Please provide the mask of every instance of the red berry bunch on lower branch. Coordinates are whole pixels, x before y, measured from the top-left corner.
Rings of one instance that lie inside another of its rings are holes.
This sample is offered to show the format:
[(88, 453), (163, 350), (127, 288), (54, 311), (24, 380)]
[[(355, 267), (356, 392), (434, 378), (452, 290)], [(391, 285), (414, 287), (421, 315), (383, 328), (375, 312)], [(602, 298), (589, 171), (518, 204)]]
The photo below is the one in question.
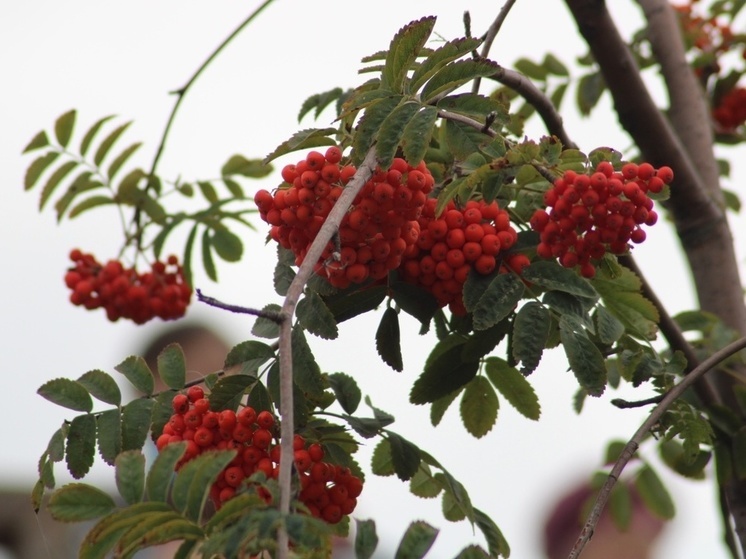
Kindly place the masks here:
[(83, 253), (78, 248), (70, 252), (70, 258), (74, 264), (67, 272), (64, 279), (67, 286), (71, 290), (70, 301), (75, 305), (83, 306), (89, 310), (104, 308), (108, 317), (112, 322), (122, 318), (133, 320), (136, 324), (142, 324), (156, 317), (166, 320), (179, 318), (184, 315), (192, 294), (192, 289), (186, 282), (176, 256), (169, 256), (166, 262), (156, 261), (149, 272), (139, 273), (133, 268), (127, 268), (120, 261), (110, 260), (105, 264), (99, 263), (92, 254)]
[(562, 265), (569, 268), (579, 266), (581, 275), (588, 278), (594, 277), (596, 270), (593, 262), (603, 257), (607, 251), (617, 255), (627, 253), (630, 243), (639, 244), (647, 237), (642, 225), (651, 226), (657, 222), (658, 217), (648, 193), (658, 193), (673, 180), (673, 171), (668, 167), (655, 168), (648, 163), (637, 164), (627, 163), (617, 173), (610, 162), (602, 161), (593, 173), (580, 174), (567, 170), (543, 196), (548, 209), (537, 209), (530, 220), (531, 227), (540, 234), (540, 241), (537, 247), (537, 256), (544, 258), (557, 258)]
[[(234, 449), (238, 454), (220, 474), (210, 491), (210, 495), (217, 509), (247, 484), (249, 477), (260, 470), (268, 478), (277, 478), (279, 474), (280, 452), (278, 429), (274, 416), (268, 411), (257, 412), (250, 406), (242, 407), (237, 413), (232, 410), (213, 411), (201, 388), (193, 385), (187, 392), (175, 395), (172, 402), (174, 412), (156, 442), (158, 450), (176, 442), (187, 441), (187, 449), (182, 459), (176, 466), (177, 470), (190, 460), (208, 450)], [(298, 498), (309, 510), (311, 514), (330, 523), (336, 523), (354, 511), (363, 487), (362, 480), (351, 474), (350, 470), (324, 461), (324, 450), (319, 443), (309, 443), (297, 433), (293, 441), (295, 469), (299, 478), (301, 490)], [(273, 497), (260, 485), (257, 490), (269, 504)]]
[(449, 305), (451, 312), (460, 315), (466, 314), (462, 299), (463, 286), (471, 269), (486, 275), (498, 268), (500, 272), (514, 271), (520, 273), (531, 261), (521, 253), (510, 254), (506, 253), (517, 241), (517, 234), (510, 222), (508, 212), (499, 208), (497, 202), (469, 201), (461, 209), (450, 201), (438, 218), (435, 214), (437, 200), (429, 198), (419, 219), (420, 234), (415, 244), (405, 252), (401, 270), (404, 280), (419, 285), (433, 294), (441, 306)]
[(717, 106), (712, 109), (712, 116), (720, 128), (718, 131), (723, 132), (733, 132), (746, 122), (746, 88), (740, 87), (735, 87), (722, 95)]
[[(388, 170), (378, 169), (361, 190), (340, 225), (338, 248), (330, 241), (315, 268), (317, 273), (327, 278), (331, 284), (339, 288), (363, 282), (369, 278), (380, 280), (401, 264), (403, 255), (415, 242), (419, 234), (418, 218), (434, 183), (433, 178), (423, 162), (413, 168), (404, 159), (396, 158)], [(295, 252), (297, 266), (302, 263), (309, 247), (343, 188), (356, 172), (353, 166), (340, 167), (341, 153), (338, 147), (331, 147), (323, 154), (312, 150), (302, 162), (283, 167), (282, 174), (285, 183), (272, 194), (265, 190), (258, 191), (255, 198), (261, 217), (272, 226), (270, 236), (281, 245)]]

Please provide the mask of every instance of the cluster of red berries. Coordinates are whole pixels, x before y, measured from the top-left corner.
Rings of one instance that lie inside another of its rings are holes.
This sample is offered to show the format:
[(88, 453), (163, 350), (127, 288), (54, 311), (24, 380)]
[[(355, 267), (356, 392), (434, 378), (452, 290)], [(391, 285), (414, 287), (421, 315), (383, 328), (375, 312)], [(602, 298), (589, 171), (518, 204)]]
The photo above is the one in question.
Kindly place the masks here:
[[(378, 170), (361, 190), (340, 225), (337, 246), (332, 242), (326, 247), (315, 269), (318, 274), (328, 278), (331, 284), (339, 288), (361, 283), (369, 278), (380, 280), (400, 265), (405, 251), (416, 242), (419, 231), (416, 220), (435, 182), (423, 162), (415, 168), (407, 164), (403, 159), (396, 158), (388, 171)], [(262, 219), (272, 225), (270, 236), (284, 247), (294, 251), (297, 266), (301, 264), (309, 247), (343, 188), (356, 172), (355, 166), (340, 166), (342, 154), (338, 147), (332, 146), (323, 154), (312, 150), (305, 159), (294, 165), (286, 165), (282, 170), (283, 180), (290, 186), (278, 188), (273, 194), (266, 190), (259, 190), (254, 198)]]
[(448, 305), (452, 313), (459, 315), (467, 314), (462, 299), (463, 286), (471, 268), (483, 275), (492, 273), (501, 261), (499, 272), (513, 271), (520, 274), (524, 268), (530, 264), (530, 260), (523, 253), (505, 254), (517, 241), (517, 231), (512, 227), (507, 211), (499, 208), (497, 202), (469, 201), (460, 209), (452, 201), (447, 204), (440, 216), (435, 216), (437, 200), (432, 198), (427, 201), (418, 220), (420, 233), (415, 245), (408, 249), (401, 267), (401, 273), (404, 280), (419, 285), (433, 294), (441, 306)]
[[(268, 478), (277, 478), (279, 474), (280, 446), (275, 444), (277, 427), (273, 414), (266, 410), (258, 413), (250, 406), (243, 407), (237, 412), (232, 410), (212, 411), (202, 388), (193, 385), (186, 392), (175, 395), (172, 401), (173, 413), (156, 442), (159, 451), (169, 444), (182, 441), (188, 442), (185, 454), (176, 466), (177, 470), (190, 460), (207, 450), (237, 450), (237, 455), (221, 473), (210, 489), (211, 498), (217, 508), (233, 497), (247, 478), (260, 471)], [(293, 441), (295, 467), (300, 481), (300, 500), (314, 516), (335, 524), (354, 510), (363, 487), (361, 479), (353, 475), (349, 469), (323, 461), (324, 451), (319, 443), (308, 444), (302, 436), (296, 434)], [(272, 495), (259, 485), (257, 491), (269, 505)]]
[(688, 4), (672, 6), (677, 14), (682, 30), (683, 37), (688, 45), (701, 51), (711, 53), (724, 52), (728, 50), (733, 42), (734, 36), (730, 26), (720, 21), (715, 17), (707, 17), (697, 14), (693, 4), (697, 1), (694, 0)]
[(721, 132), (733, 132), (746, 122), (746, 88), (740, 87), (735, 87), (722, 95), (716, 107), (713, 108), (712, 113), (713, 118), (719, 126)]
[(151, 272), (139, 273), (133, 268), (128, 268), (116, 260), (110, 260), (105, 264), (99, 263), (92, 254), (83, 253), (78, 249), (73, 249), (69, 255), (74, 265), (66, 273), (64, 279), (66, 285), (71, 291), (70, 300), (74, 305), (83, 306), (89, 310), (104, 308), (109, 319), (114, 322), (120, 318), (132, 319), (136, 324), (142, 324), (156, 317), (166, 320), (177, 319), (184, 315), (192, 294), (192, 289), (186, 282), (176, 256), (169, 256), (166, 262), (159, 261), (153, 262)]
[(630, 242), (638, 244), (645, 240), (646, 234), (641, 225), (654, 225), (659, 218), (647, 193), (657, 193), (673, 180), (673, 171), (668, 167), (655, 168), (648, 163), (623, 165), (620, 172), (615, 172), (612, 164), (606, 160), (598, 164), (594, 172), (587, 174), (578, 174), (568, 169), (543, 196), (548, 210), (537, 209), (530, 220), (531, 227), (541, 235), (536, 251), (539, 258), (557, 258), (562, 265), (569, 268), (580, 266), (580, 275), (591, 279), (597, 270), (591, 260), (598, 260), (608, 251), (614, 254), (623, 254), (628, 251)]

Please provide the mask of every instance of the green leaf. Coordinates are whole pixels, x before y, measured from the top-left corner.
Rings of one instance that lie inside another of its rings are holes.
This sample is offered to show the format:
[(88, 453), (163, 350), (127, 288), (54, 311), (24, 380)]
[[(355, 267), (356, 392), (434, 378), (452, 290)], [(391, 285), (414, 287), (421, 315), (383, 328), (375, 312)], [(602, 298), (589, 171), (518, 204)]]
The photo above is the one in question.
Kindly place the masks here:
[(257, 377), (247, 374), (232, 374), (223, 377), (217, 381), (209, 395), (209, 400), (211, 405), (211, 409), (218, 411), (237, 408), (247, 389), (257, 382)]
[(386, 430), (386, 435), (390, 445), (392, 462), (393, 467), (397, 477), (403, 481), (407, 481), (415, 474), (419, 467), (421, 459), (420, 453), (420, 449), (412, 443), (395, 433)]
[(321, 375), (321, 371), (308, 344), (304, 334), (303, 329), (296, 325), (292, 330), (291, 339), (293, 348), (292, 357), (294, 381), (298, 388), (312, 398), (321, 398), (325, 389), (324, 381)]
[(396, 92), (403, 91), (407, 74), (433, 30), (437, 18), (430, 16), (410, 23), (400, 29), (391, 41), (387, 54), (382, 74), (382, 86)]
[(205, 535), (198, 526), (172, 511), (153, 513), (143, 516), (142, 520), (123, 534), (117, 547), (118, 554), (122, 557), (130, 557), (140, 550), (147, 547), (161, 544), (176, 540), (199, 539)]
[(591, 396), (600, 396), (604, 392), (606, 385), (606, 370), (603, 355), (593, 342), (584, 335), (576, 333), (564, 316), (560, 321), (560, 338), (571, 368), (584, 391)]
[(71, 483), (54, 492), (50, 498), (47, 508), (53, 519), (64, 522), (77, 522), (91, 520), (105, 515), (116, 508), (116, 504), (108, 494), (101, 490), (88, 484), (78, 483)]
[(296, 315), (299, 322), (305, 330), (324, 339), (336, 339), (338, 335), (338, 330), (337, 323), (334, 316), (318, 293), (309, 290), (296, 306)]
[(64, 423), (51, 437), (47, 447), (48, 458), (54, 462), (59, 462), (63, 460), (65, 450), (64, 446), (68, 428)]
[(378, 539), (374, 519), (362, 520), (355, 518), (356, 531), (354, 546), (356, 559), (370, 559), (373, 555), (378, 544)]
[(328, 382), (336, 397), (337, 401), (345, 412), (351, 415), (357, 410), (361, 400), (361, 391), (353, 377), (344, 373), (339, 372), (327, 375)]
[(515, 61), (514, 66), (516, 70), (533, 80), (541, 81), (545, 81), (548, 73), (547, 69), (540, 65), (526, 58), (522, 57)]
[(544, 58), (543, 65), (547, 72), (554, 75), (562, 77), (569, 77), (569, 72), (566, 66), (556, 57), (552, 53), (547, 53)]
[(122, 451), (121, 422), (121, 411), (119, 407), (96, 414), (96, 422), (97, 438), (99, 453), (105, 462), (110, 465), (114, 465), (116, 457)]
[(506, 558), (510, 556), (510, 548), (508, 543), (499, 529), (492, 519), (479, 509), (473, 509), (475, 523), (482, 532), (487, 542), (490, 554), (494, 557), (504, 557)]
[(388, 307), (384, 312), (376, 332), (376, 348), (378, 353), (384, 362), (395, 370), (401, 372), (403, 369), (403, 363), (400, 342), (400, 332), (398, 316), (398, 312), (392, 307)]
[(628, 333), (646, 340), (654, 339), (657, 331), (657, 323), (660, 319), (659, 313), (653, 304), (640, 293), (641, 283), (638, 277), (631, 271), (623, 267), (619, 267), (616, 276), (602, 268), (592, 282), (596, 290), (601, 296), (604, 305), (611, 314), (621, 321)]
[(90, 395), (83, 384), (76, 381), (64, 378), (57, 378), (49, 381), (42, 385), (37, 391), (39, 395), (55, 404), (77, 411), (90, 412), (94, 406)]
[(212, 253), (212, 249), (210, 231), (209, 229), (204, 229), (201, 239), (201, 250), (203, 267), (207, 276), (213, 281), (217, 282), (218, 278), (215, 264)]
[(89, 210), (104, 205), (108, 205), (117, 203), (110, 196), (104, 195), (98, 195), (96, 196), (92, 196), (80, 202), (73, 207), (68, 214), (68, 218), (72, 219)]
[(142, 449), (148, 434), (150, 428), (154, 401), (151, 399), (141, 398), (132, 401), (122, 408), (122, 450), (138, 450)]
[(75, 479), (79, 479), (85, 476), (90, 469), (93, 463), (95, 455), (96, 433), (96, 424), (95, 417), (90, 414), (76, 416), (70, 423), (70, 427), (67, 435), (66, 448), (66, 461), (67, 467), (71, 474)]
[(410, 402), (414, 404), (422, 404), (432, 402), (451, 393), (455, 390), (467, 384), (477, 373), (479, 366), (478, 361), (470, 362), (463, 362), (461, 343), (444, 351), (432, 360), (428, 359), (424, 371), (415, 382), (410, 393)]
[(48, 137), (45, 131), (41, 130), (43, 131), (38, 132), (26, 146), (23, 151), (24, 154), (35, 150), (49, 146), (50, 144)]
[(99, 145), (94, 155), (94, 164), (99, 167), (117, 140), (131, 124), (131, 121), (121, 125), (111, 132)]
[(462, 387), (434, 401), (431, 406), (431, 411), (430, 415), (431, 423), (435, 428), (440, 423), (445, 413), (452, 403), (461, 392), (463, 388)]
[(433, 51), (415, 69), (412, 75), (409, 86), (410, 92), (414, 93), (418, 91), (422, 85), (443, 67), (447, 64), (474, 50), (481, 44), (481, 40), (474, 38), (460, 38), (447, 42)]
[(429, 146), (434, 127), (437, 120), (438, 111), (435, 107), (427, 106), (418, 111), (409, 121), (404, 128), (400, 143), (403, 155), (410, 165), (417, 166), (423, 159)]
[(371, 471), (376, 475), (384, 477), (387, 477), (395, 474), (392, 457), (391, 445), (388, 439), (384, 438), (379, 441), (374, 450), (371, 461)]
[[(444, 128), (445, 135), (444, 140), (445, 147), (449, 150), (455, 158), (462, 160), (466, 159), (471, 155), (481, 150), (483, 147), (492, 142), (492, 137), (484, 133), (465, 123), (455, 121), (450, 119), (445, 121)], [(460, 180), (456, 179), (451, 184), (451, 194), (450, 198), (453, 198), (457, 192), (456, 186), (461, 186), (464, 179)]]
[(611, 345), (618, 341), (624, 333), (624, 324), (613, 315), (602, 305), (597, 305), (594, 315), (598, 335), (601, 342), (606, 344)]
[(588, 299), (597, 300), (599, 295), (592, 285), (585, 279), (577, 275), (573, 270), (563, 267), (554, 261), (547, 261), (537, 261), (533, 263), (523, 271), (522, 276), (526, 281), (536, 284), (551, 290), (555, 290), (567, 293)]
[(136, 390), (146, 395), (152, 395), (154, 387), (154, 380), (153, 375), (144, 359), (138, 356), (130, 356), (114, 368), (119, 372), (125, 376), (130, 383), (134, 386)]
[(124, 164), (139, 148), (142, 144), (142, 142), (138, 142), (131, 145), (121, 152), (111, 163), (108, 168), (107, 173), (110, 180), (115, 176)]
[[(92, 396), (105, 403), (117, 406), (121, 403), (121, 392), (116, 382), (108, 373), (97, 369), (89, 371), (77, 379), (77, 383), (84, 387)], [(86, 409), (81, 411), (90, 411), (90, 409)]]
[(389, 285), (390, 294), (396, 303), (403, 311), (417, 319), (424, 327), (428, 325), (437, 311), (439, 310), (440, 306), (434, 296), (430, 293), (419, 287), (409, 283), (401, 281), (395, 281)]
[(382, 169), (388, 169), (392, 163), (404, 133), (405, 128), (417, 113), (421, 107), (420, 103), (412, 100), (404, 100), (383, 120), (377, 137), (376, 150), (379, 163)]
[(522, 365), (522, 374), (527, 375), (535, 370), (540, 361), (549, 336), (551, 323), (550, 314), (544, 305), (534, 301), (529, 301), (517, 313), (513, 323), (512, 342), (512, 350), (513, 358)]
[(453, 493), (447, 491), (443, 493), (441, 505), (444, 518), (451, 522), (458, 522), (466, 518), (466, 513), (454, 497)]
[(57, 140), (62, 147), (67, 147), (71, 138), (76, 118), (76, 110), (71, 110), (59, 117), (56, 121), (54, 126), (55, 136)]
[(157, 356), (157, 369), (159, 375), (167, 387), (177, 390), (183, 389), (186, 379), (186, 364), (184, 352), (178, 343), (171, 343), (164, 348)]
[(610, 492), (608, 505), (611, 516), (615, 524), (621, 531), (625, 531), (629, 528), (633, 513), (632, 502), (629, 487), (623, 483), (616, 483)]
[(59, 152), (50, 151), (36, 158), (28, 167), (24, 178), (24, 190), (30, 190), (35, 185), (39, 178), (49, 165), (55, 161), (59, 156)]
[(216, 204), (219, 200), (217, 192), (214, 186), (208, 181), (198, 181), (197, 184), (203, 197), (211, 204)]
[(102, 118), (92, 125), (86, 133), (81, 141), (80, 148), (80, 155), (84, 158), (90, 145), (96, 135), (102, 126), (115, 115), (110, 115)]
[(78, 166), (78, 162), (74, 161), (67, 161), (54, 171), (49, 177), (43, 188), (40, 196), (39, 209), (42, 210), (51, 196), (64, 178), (74, 169)]
[(173, 486), (171, 497), (175, 508), (186, 516), (189, 520), (197, 521), (207, 499), (211, 486), (215, 481), (220, 473), (236, 455), (236, 451), (211, 451), (203, 453), (183, 465), (176, 476)]
[(453, 62), (440, 69), (424, 86), (421, 93), (422, 104), (430, 104), (477, 77), (488, 77), (497, 73), (500, 69), (499, 65), (486, 59), (471, 59)]
[(490, 557), (479, 545), (473, 544), (462, 549), (459, 553), (454, 559), (490, 559)]
[[(251, 331), (254, 336), (271, 339), (278, 338), (280, 333), (280, 326), (278, 322), (264, 316), (258, 316)], [(261, 309), (262, 313), (279, 315), (281, 308), (281, 306), (277, 304), (271, 303), (266, 305)]]
[(288, 140), (282, 143), (272, 152), (263, 159), (262, 163), (266, 164), (280, 156), (299, 150), (322, 146), (335, 145), (335, 139), (328, 137), (338, 132), (336, 128), (325, 128), (321, 129), (315, 128), (300, 131), (296, 133)]
[(529, 419), (538, 420), (541, 412), (539, 401), (533, 387), (520, 372), (505, 361), (497, 357), (488, 357), (485, 362), (485, 372), (492, 383), (516, 410)]
[(491, 430), (495, 423), (498, 415), (499, 403), (497, 396), (490, 382), (484, 376), (477, 376), (465, 386), (460, 404), (460, 414), (464, 426), (471, 435), (477, 438), (481, 438)]
[(240, 365), (241, 369), (237, 372), (244, 374), (251, 374), (256, 372), (258, 368), (269, 360), (275, 358), (275, 350), (270, 346), (262, 342), (252, 340), (248, 340), (238, 344), (231, 349), (225, 359), (223, 367), (226, 369), (234, 368)]
[(419, 497), (428, 499), (437, 497), (443, 489), (442, 485), (434, 477), (428, 464), (421, 462), (419, 469), (410, 480), (409, 487), (411, 493)]
[(336, 87), (331, 90), (318, 94), (313, 94), (304, 101), (299, 112), (297, 119), (299, 123), (307, 113), (315, 108), (315, 117), (318, 118), (322, 111), (332, 102), (336, 99), (339, 99), (343, 94), (342, 88)]
[(211, 243), (217, 253), (224, 261), (231, 262), (236, 262), (240, 260), (243, 253), (243, 244), (239, 236), (227, 229), (223, 228), (217, 228), (214, 232), (211, 238)]
[(124, 501), (128, 504), (133, 504), (141, 501), (144, 493), (145, 479), (145, 456), (138, 450), (131, 450), (120, 453), (117, 457), (115, 463), (116, 470), (115, 475), (117, 488)]
[(364, 313), (375, 309), (381, 304), (386, 297), (387, 293), (387, 287), (382, 285), (361, 289), (348, 294), (346, 293), (325, 298), (325, 303), (334, 316), (338, 324), (342, 322)]
[(519, 276), (512, 274), (498, 274), (490, 283), (473, 309), (473, 326), (475, 330), (485, 330), (498, 323), (511, 313), (522, 297), (525, 290), (525, 285)]
[(423, 521), (417, 521), (410, 524), (405, 533), (398, 547), (395, 555), (395, 559), (420, 559), (425, 556), (433, 544), (438, 534), (438, 530), (430, 525)]
[(55, 209), (57, 213), (57, 220), (60, 221), (70, 205), (77, 196), (81, 194), (104, 186), (102, 183), (91, 179), (92, 175), (92, 171), (85, 171), (80, 174), (71, 182), (66, 191), (55, 203)]
[(654, 470), (650, 466), (644, 465), (638, 472), (634, 480), (634, 485), (648, 509), (657, 516), (663, 519), (670, 519), (674, 517), (675, 513), (675, 507), (670, 495)]
[(401, 94), (376, 100), (365, 109), (364, 113), (357, 126), (356, 132), (353, 138), (353, 162), (358, 165), (363, 159), (376, 140), (382, 124), (398, 105), (403, 98)]
[(605, 83), (600, 72), (597, 71), (590, 74), (587, 74), (581, 77), (578, 83), (577, 96), (577, 104), (580, 111), (583, 116), (588, 116), (599, 100), (605, 89)]
[(168, 492), (176, 465), (183, 455), (186, 449), (186, 442), (180, 442), (178, 443), (169, 444), (159, 451), (147, 475), (145, 483), (146, 493), (149, 500), (154, 501), (166, 502), (168, 497)]
[(226, 178), (223, 178), (223, 182), (233, 198), (239, 200), (245, 198), (245, 194), (240, 184), (234, 180)]
[(253, 178), (262, 178), (268, 175), (273, 171), (272, 166), (265, 163), (260, 159), (249, 159), (239, 154), (235, 154), (228, 159), (221, 169), (221, 176), (225, 176), (238, 175)]

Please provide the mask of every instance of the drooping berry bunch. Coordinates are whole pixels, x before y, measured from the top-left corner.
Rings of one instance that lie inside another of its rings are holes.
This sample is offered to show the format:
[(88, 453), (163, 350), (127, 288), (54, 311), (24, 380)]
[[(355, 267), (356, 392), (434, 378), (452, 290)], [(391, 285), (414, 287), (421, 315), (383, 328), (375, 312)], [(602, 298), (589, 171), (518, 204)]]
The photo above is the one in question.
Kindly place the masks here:
[(406, 251), (402, 262), (401, 271), (404, 280), (419, 285), (433, 294), (441, 306), (448, 306), (454, 314), (462, 315), (466, 313), (462, 299), (463, 286), (471, 268), (481, 274), (489, 274), (499, 266), (502, 273), (511, 270), (520, 273), (531, 261), (522, 253), (506, 254), (517, 240), (516, 230), (512, 227), (507, 211), (501, 209), (495, 201), (488, 204), (482, 201), (471, 200), (459, 209), (451, 200), (439, 216), (435, 215), (437, 200), (430, 198), (426, 203), (418, 220), (420, 231), (416, 244)]
[[(156, 442), (159, 451), (171, 444), (182, 441), (188, 442), (185, 454), (176, 466), (177, 470), (203, 452), (214, 449), (234, 449), (238, 454), (220, 474), (210, 489), (210, 495), (217, 509), (234, 496), (248, 477), (261, 470), (267, 478), (277, 478), (279, 474), (280, 452), (278, 429), (274, 416), (268, 410), (257, 412), (250, 406), (242, 407), (237, 413), (232, 410), (212, 411), (202, 388), (193, 385), (186, 392), (175, 395), (172, 401), (173, 413)], [(361, 479), (351, 474), (350, 469), (323, 461), (324, 451), (319, 443), (309, 443), (300, 435), (296, 434), (293, 441), (295, 468), (299, 477), (301, 490), (299, 499), (313, 515), (330, 523), (336, 523), (354, 511), (363, 487)], [(272, 496), (261, 486), (256, 490), (269, 504)]]
[(721, 96), (717, 105), (712, 109), (712, 116), (719, 126), (721, 132), (733, 132), (746, 122), (746, 88), (742, 87), (735, 87), (725, 93)]
[(579, 174), (569, 170), (543, 195), (547, 209), (537, 209), (530, 220), (531, 227), (540, 234), (540, 242), (537, 247), (537, 256), (544, 258), (557, 258), (562, 265), (569, 268), (579, 266), (581, 275), (588, 278), (594, 277), (596, 270), (592, 261), (602, 258), (607, 251), (616, 254), (624, 254), (629, 250), (629, 243), (640, 244), (647, 236), (641, 225), (651, 226), (656, 223), (658, 217), (648, 193), (658, 193), (673, 180), (673, 171), (668, 167), (655, 168), (647, 162), (639, 165), (631, 163), (625, 164), (619, 172), (615, 172), (611, 162), (603, 161), (598, 164), (594, 172), (587, 174)]
[(119, 260), (110, 260), (105, 264), (99, 263), (92, 254), (84, 253), (78, 249), (73, 249), (70, 253), (70, 258), (74, 264), (66, 273), (64, 279), (67, 286), (71, 291), (70, 300), (74, 305), (83, 306), (89, 310), (104, 308), (108, 317), (112, 322), (124, 317), (138, 324), (142, 324), (156, 317), (166, 320), (179, 318), (184, 315), (192, 294), (192, 289), (186, 282), (176, 256), (169, 256), (165, 262), (155, 260), (149, 272), (139, 273), (133, 268), (125, 267)]
[(713, 53), (724, 52), (728, 50), (733, 42), (734, 37), (731, 27), (727, 24), (720, 21), (715, 17), (707, 17), (698, 13), (694, 6), (695, 0), (687, 4), (672, 6), (677, 14), (682, 30), (682, 34), (687, 45), (704, 52)]
[[(314, 269), (318, 274), (328, 278), (330, 283), (340, 289), (369, 279), (380, 280), (400, 265), (404, 254), (417, 240), (419, 229), (417, 220), (435, 181), (423, 162), (415, 168), (402, 159), (396, 158), (388, 170), (378, 170), (361, 190), (340, 225), (338, 247), (331, 241)], [(339, 198), (343, 187), (356, 172), (353, 166), (340, 167), (341, 151), (334, 145), (323, 154), (312, 150), (302, 162), (282, 168), (282, 176), (286, 184), (274, 192), (259, 190), (254, 198), (263, 220), (272, 225), (270, 236), (280, 244), (295, 253), (297, 266), (302, 263), (308, 248), (315, 237), (334, 203)]]

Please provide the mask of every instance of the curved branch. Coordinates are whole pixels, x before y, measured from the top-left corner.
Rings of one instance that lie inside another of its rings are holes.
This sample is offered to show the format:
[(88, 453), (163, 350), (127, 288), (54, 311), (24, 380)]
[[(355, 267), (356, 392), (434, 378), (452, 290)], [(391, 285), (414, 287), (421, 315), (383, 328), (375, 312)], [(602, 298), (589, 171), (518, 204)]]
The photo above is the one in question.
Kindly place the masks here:
[(652, 428), (656, 425), (673, 402), (678, 398), (701, 377), (732, 355), (746, 347), (746, 336), (717, 351), (694, 369), (667, 393), (659, 405), (654, 408), (645, 422), (641, 425), (627, 444), (613, 467), (600, 491), (579, 537), (569, 555), (567, 559), (577, 559), (585, 546), (589, 542), (613, 487), (620, 476), (625, 466), (634, 455), (642, 442)]
[[(493, 43), (497, 35), (509, 13), (516, 1), (517, 0), (507, 0), (500, 10), (497, 16), (485, 34), (480, 55), (483, 58), (487, 58)], [(481, 82), (481, 77), (475, 77), (472, 88), (472, 93), (476, 94), (479, 90)]]

